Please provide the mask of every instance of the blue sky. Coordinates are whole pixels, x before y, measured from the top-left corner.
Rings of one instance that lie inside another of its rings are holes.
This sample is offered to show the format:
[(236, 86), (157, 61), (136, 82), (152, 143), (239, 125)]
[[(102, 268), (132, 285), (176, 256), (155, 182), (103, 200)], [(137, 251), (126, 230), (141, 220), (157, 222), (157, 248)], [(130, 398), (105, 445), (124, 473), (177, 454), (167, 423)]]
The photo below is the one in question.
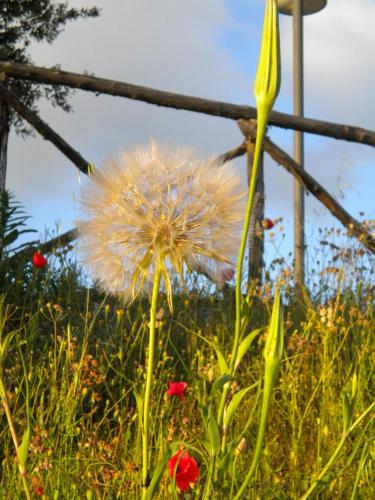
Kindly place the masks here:
[[(264, 0), (193, 0), (189, 1), (163, 0), (151, 3), (145, 0), (107, 0), (91, 1), (70, 1), (75, 6), (98, 5), (102, 10), (101, 18), (71, 23), (53, 45), (36, 44), (30, 48), (35, 64), (49, 66), (59, 63), (63, 69), (79, 72), (88, 71), (96, 75), (167, 90), (221, 100), (255, 105), (252, 90), (260, 42)], [(305, 116), (313, 117), (375, 129), (375, 106), (372, 93), (375, 86), (374, 35), (375, 4), (373, 0), (329, 0), (327, 8), (317, 14), (305, 17)], [(106, 156), (136, 144), (148, 142), (151, 137), (177, 145), (189, 144), (210, 155), (219, 154), (239, 144), (243, 140), (235, 122), (182, 111), (169, 110), (128, 100), (106, 96), (99, 97), (76, 91), (72, 99), (75, 113), (66, 114), (44, 102), (40, 102), (40, 115), (89, 160), (99, 165)], [(8, 186), (25, 205), (32, 218), (30, 225), (43, 234), (46, 228), (53, 229), (57, 220), (60, 231), (69, 230), (80, 215), (76, 200), (83, 182), (74, 166), (49, 144), (38, 137), (23, 141), (12, 134), (9, 147)], [(306, 168), (335, 195), (355, 217), (361, 209), (370, 218), (375, 218), (373, 195), (375, 180), (375, 150), (370, 147), (306, 135)], [(286, 236), (283, 249), (286, 253), (291, 244), (292, 224), (291, 178), (281, 168), (267, 160), (265, 165), (266, 179), (266, 215), (271, 218), (283, 216)], [(291, 66), (292, 62), (292, 25), (290, 16), (280, 16), (282, 63), (282, 88), (274, 109), (287, 112), (292, 110)], [(331, 226), (335, 221), (310, 195), (306, 202), (307, 236), (313, 236), (312, 229), (318, 225)], [(270, 131), (271, 138), (290, 153), (292, 145), (292, 133), (273, 127)], [(245, 170), (244, 160), (238, 160), (238, 168)]]

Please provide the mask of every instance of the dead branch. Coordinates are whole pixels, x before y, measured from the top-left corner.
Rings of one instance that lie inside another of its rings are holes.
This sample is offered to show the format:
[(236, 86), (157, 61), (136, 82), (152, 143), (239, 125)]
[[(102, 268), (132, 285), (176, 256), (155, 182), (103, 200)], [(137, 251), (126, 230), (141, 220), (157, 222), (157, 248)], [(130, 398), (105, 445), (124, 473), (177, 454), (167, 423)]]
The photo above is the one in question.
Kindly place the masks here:
[(81, 156), (79, 152), (74, 149), (58, 134), (32, 110), (31, 110), (25, 105), (10, 91), (2, 84), (0, 82), (0, 96), (12, 107), (31, 125), (40, 133), (43, 138), (51, 142), (68, 158), (75, 164), (78, 169), (87, 174), (89, 169), (88, 162)]
[[(182, 109), (235, 120), (256, 118), (256, 109), (253, 107), (217, 101), (157, 90), (155, 89), (114, 80), (99, 78), (94, 76), (63, 71), (57, 68), (45, 68), (22, 64), (0, 61), (0, 72), (6, 73), (8, 77), (30, 80), (34, 82), (55, 85), (61, 85), (79, 89), (137, 100), (160, 106), (178, 109)], [(301, 117), (297, 117), (284, 113), (273, 111), (270, 116), (269, 124), (284, 128), (288, 128), (348, 141), (375, 146), (375, 132), (358, 127), (334, 123)]]
[[(40, 133), (43, 138), (51, 142), (69, 159), (74, 163), (79, 170), (86, 174), (89, 172), (89, 163), (83, 158), (79, 152), (75, 150), (58, 134), (44, 121), (33, 111), (25, 105), (11, 92), (2, 84), (0, 82), (0, 95), (10, 105), (31, 125)], [(246, 151), (246, 141), (243, 144), (217, 157), (217, 161), (220, 163), (224, 163), (243, 155)]]
[(353, 235), (369, 250), (375, 254), (375, 240), (362, 224), (355, 219), (325, 190), (323, 186), (304, 170), (285, 152), (269, 139), (266, 139), (264, 146), (265, 151), (278, 163), (282, 166), (289, 172), (310, 192), (346, 227), (349, 235)]
[[(375, 253), (375, 240), (362, 224), (355, 219), (328, 193), (323, 186), (310, 175), (307, 171), (303, 169), (284, 151), (275, 144), (267, 137), (264, 142), (264, 149), (276, 162), (282, 166), (297, 179), (299, 183), (315, 196), (348, 230), (349, 234), (355, 236), (366, 248)], [(256, 122), (252, 120), (248, 121), (242, 120), (238, 120), (238, 126), (249, 142), (254, 140), (256, 133)]]
[(238, 157), (242, 156), (246, 153), (247, 149), (246, 141), (237, 147), (217, 157), (217, 162), (220, 163), (226, 163), (224, 162), (230, 161)]
[(7, 259), (8, 265), (10, 265), (17, 260), (26, 260), (31, 258), (36, 249), (40, 250), (44, 254), (49, 253), (53, 251), (58, 248), (63, 247), (71, 243), (78, 238), (78, 230), (74, 228), (56, 237), (51, 239), (44, 243), (40, 243), (40, 240), (30, 241), (29, 246), (21, 250)]

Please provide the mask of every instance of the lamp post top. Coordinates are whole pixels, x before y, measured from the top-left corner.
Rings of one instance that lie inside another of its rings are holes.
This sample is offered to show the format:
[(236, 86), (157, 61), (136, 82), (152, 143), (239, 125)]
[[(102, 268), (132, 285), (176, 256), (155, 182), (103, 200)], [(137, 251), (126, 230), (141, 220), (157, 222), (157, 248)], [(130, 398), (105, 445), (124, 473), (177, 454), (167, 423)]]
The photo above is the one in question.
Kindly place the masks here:
[[(303, 15), (313, 14), (323, 9), (327, 4), (327, 0), (302, 0), (302, 11)], [(279, 11), (283, 14), (292, 15), (293, 13), (294, 0), (278, 0)]]

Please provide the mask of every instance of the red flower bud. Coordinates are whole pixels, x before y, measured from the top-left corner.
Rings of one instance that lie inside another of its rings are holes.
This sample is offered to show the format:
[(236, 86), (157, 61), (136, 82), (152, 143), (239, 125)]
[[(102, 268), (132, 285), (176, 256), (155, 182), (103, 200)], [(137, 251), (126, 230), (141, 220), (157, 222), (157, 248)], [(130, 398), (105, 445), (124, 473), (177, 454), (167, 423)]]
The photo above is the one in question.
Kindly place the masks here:
[(261, 223), (264, 230), (269, 230), (273, 228), (274, 227), (274, 223), (271, 219), (267, 218), (264, 218)]
[(38, 486), (35, 488), (35, 492), (36, 496), (42, 496), (44, 493), (44, 488), (42, 486)]
[(235, 272), (233, 268), (225, 268), (222, 272), (221, 278), (224, 283), (227, 282), (231, 281), (233, 279)]
[(45, 491), (43, 487), (41, 485), (41, 481), (39, 477), (34, 477), (36, 476), (32, 477), (31, 482), (36, 496), (40, 496), (44, 495)]
[(32, 263), (34, 267), (39, 268), (43, 268), (47, 263), (47, 261), (40, 251), (39, 250), (35, 252), (32, 257)]
[(176, 481), (177, 488), (181, 491), (185, 491), (189, 489), (191, 485), (195, 483), (199, 476), (199, 469), (196, 461), (187, 452), (183, 452), (183, 450), (179, 450), (168, 462), (168, 466), (169, 472), (171, 478), (175, 477)]
[(182, 399), (185, 397), (184, 392), (188, 385), (186, 382), (169, 382), (169, 388), (167, 392), (168, 396), (176, 396)]

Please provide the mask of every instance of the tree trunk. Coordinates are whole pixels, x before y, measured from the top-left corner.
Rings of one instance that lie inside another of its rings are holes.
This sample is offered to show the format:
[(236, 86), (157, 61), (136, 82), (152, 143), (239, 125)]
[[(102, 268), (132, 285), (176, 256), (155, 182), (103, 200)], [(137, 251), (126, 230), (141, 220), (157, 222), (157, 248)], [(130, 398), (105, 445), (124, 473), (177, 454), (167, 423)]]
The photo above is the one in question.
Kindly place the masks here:
[(6, 182), (7, 158), (8, 141), (9, 133), (9, 108), (7, 104), (4, 100), (0, 99), (0, 195), (5, 190)]
[[(261, 222), (264, 217), (264, 207), (265, 203), (264, 184), (263, 151), (262, 153), (259, 165), (255, 191), (254, 196), (252, 213), (250, 219), (248, 240), (249, 256), (248, 279), (248, 285), (256, 281), (259, 286), (262, 282), (262, 278), (264, 265), (264, 236), (261, 224)], [(249, 143), (247, 151), (247, 163), (248, 183), (250, 184), (253, 163), (254, 143)]]
[(9, 108), (6, 102), (0, 98), (0, 226), (1, 230), (0, 235), (0, 287), (2, 288), (4, 270), (1, 264), (3, 259), (3, 225), (4, 223), (2, 215), (3, 211), (1, 207), (6, 184), (7, 153), (8, 146), (9, 128)]

